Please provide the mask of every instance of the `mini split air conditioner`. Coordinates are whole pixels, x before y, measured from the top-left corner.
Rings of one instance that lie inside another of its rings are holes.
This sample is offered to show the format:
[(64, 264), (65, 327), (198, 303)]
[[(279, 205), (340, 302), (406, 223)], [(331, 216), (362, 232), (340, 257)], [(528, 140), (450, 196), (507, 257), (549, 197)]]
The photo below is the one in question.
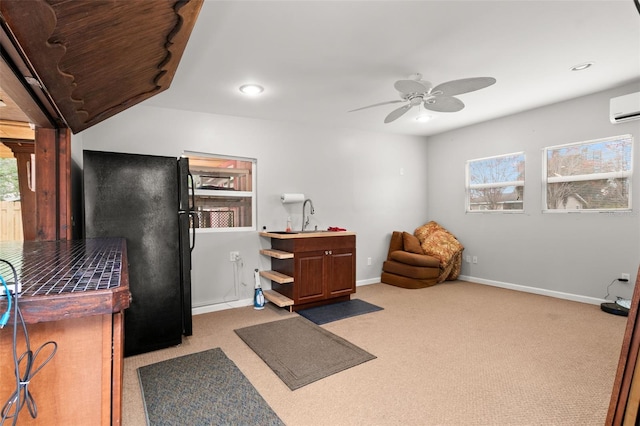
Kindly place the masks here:
[(610, 99), (610, 121), (613, 123), (619, 123), (637, 119), (640, 119), (640, 92), (638, 92)]

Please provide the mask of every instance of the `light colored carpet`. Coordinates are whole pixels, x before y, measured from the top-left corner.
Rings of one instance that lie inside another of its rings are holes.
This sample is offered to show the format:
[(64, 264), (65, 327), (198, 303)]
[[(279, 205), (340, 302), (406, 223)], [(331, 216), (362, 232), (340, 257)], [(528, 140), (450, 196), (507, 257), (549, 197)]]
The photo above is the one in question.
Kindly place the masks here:
[(252, 383), (286, 425), (602, 425), (605, 419), (627, 318), (604, 313), (596, 306), (459, 281), (443, 283), (426, 289), (411, 290), (380, 284), (357, 287), (356, 297), (385, 308), (372, 315), (361, 315), (321, 326), (378, 357), (373, 360), (292, 391), (271, 370), (232, 330), (298, 315), (268, 305), (260, 312), (251, 307), (232, 309), (194, 317), (194, 334), (180, 346), (125, 359), (123, 425), (128, 426), (144, 425), (144, 413), (136, 371), (139, 366), (219, 346)]

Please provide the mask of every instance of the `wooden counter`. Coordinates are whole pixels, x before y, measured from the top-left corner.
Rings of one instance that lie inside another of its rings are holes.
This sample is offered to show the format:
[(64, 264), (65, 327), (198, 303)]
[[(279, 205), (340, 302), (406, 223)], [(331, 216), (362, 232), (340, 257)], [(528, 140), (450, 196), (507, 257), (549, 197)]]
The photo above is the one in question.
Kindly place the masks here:
[[(9, 261), (15, 268), (22, 286), (19, 305), (27, 326), (32, 352), (49, 340), (57, 343), (57, 354), (33, 378), (29, 385), (29, 389), (37, 405), (39, 415), (34, 420), (24, 407), (17, 422), (21, 425), (51, 425), (55, 424), (76, 425), (119, 425), (121, 421), (122, 374), (123, 368), (123, 312), (129, 305), (128, 271), (125, 239), (114, 238), (70, 241), (24, 242), (0, 242), (0, 258)], [(6, 327), (0, 331), (0, 405), (3, 405), (15, 388), (15, 375), (13, 369), (13, 308), (12, 315)], [(0, 272), (7, 283), (14, 283), (13, 272), (4, 262), (0, 262)], [(25, 351), (24, 337), (18, 328), (18, 356)], [(38, 357), (38, 362), (44, 360), (50, 352), (47, 346)], [(6, 311), (7, 303), (4, 297), (0, 301), (0, 314)]]
[(275, 231), (273, 232), (266, 231), (258, 233), (260, 236), (277, 239), (293, 239), (310, 238), (325, 237), (348, 236), (354, 236), (357, 234), (355, 232), (345, 231), (306, 231), (302, 232), (298, 231)]

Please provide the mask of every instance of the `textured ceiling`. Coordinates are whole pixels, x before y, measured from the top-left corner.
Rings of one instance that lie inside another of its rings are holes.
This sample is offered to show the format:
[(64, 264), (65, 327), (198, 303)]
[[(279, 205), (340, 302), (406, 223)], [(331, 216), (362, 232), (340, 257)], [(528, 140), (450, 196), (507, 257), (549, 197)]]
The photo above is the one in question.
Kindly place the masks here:
[[(632, 0), (570, 1), (205, 1), (170, 89), (144, 102), (148, 105), (270, 120), (357, 128), (370, 131), (420, 135), (429, 135), (623, 85), (640, 79), (640, 16)], [(391, 124), (383, 124), (384, 117), (400, 104), (380, 106), (355, 112), (346, 111), (372, 104), (399, 99), (393, 83), (418, 72), (435, 85), (449, 80), (483, 76), (496, 77), (497, 83), (489, 88), (459, 96), (467, 108), (457, 113), (431, 113), (433, 119), (425, 124), (414, 121), (418, 107)], [(247, 81), (263, 85), (266, 91), (259, 97), (249, 98), (239, 93), (238, 87)], [(572, 72), (570, 67), (592, 60), (596, 65), (584, 71)]]

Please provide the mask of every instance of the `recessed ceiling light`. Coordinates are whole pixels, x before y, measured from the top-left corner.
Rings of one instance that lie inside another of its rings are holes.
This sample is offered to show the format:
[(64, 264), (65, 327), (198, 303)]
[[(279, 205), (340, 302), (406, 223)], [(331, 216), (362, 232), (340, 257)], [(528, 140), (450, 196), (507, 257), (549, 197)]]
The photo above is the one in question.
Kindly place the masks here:
[(427, 114), (419, 114), (415, 119), (416, 121), (421, 122), (427, 122), (431, 120), (432, 118), (433, 117)]
[(594, 65), (594, 62), (588, 62), (580, 64), (574, 66), (570, 68), (572, 72), (573, 71), (580, 71), (589, 68)]
[(262, 86), (255, 84), (245, 84), (241, 86), (240, 86), (239, 90), (243, 93), (249, 95), (257, 95), (263, 92), (264, 88)]

